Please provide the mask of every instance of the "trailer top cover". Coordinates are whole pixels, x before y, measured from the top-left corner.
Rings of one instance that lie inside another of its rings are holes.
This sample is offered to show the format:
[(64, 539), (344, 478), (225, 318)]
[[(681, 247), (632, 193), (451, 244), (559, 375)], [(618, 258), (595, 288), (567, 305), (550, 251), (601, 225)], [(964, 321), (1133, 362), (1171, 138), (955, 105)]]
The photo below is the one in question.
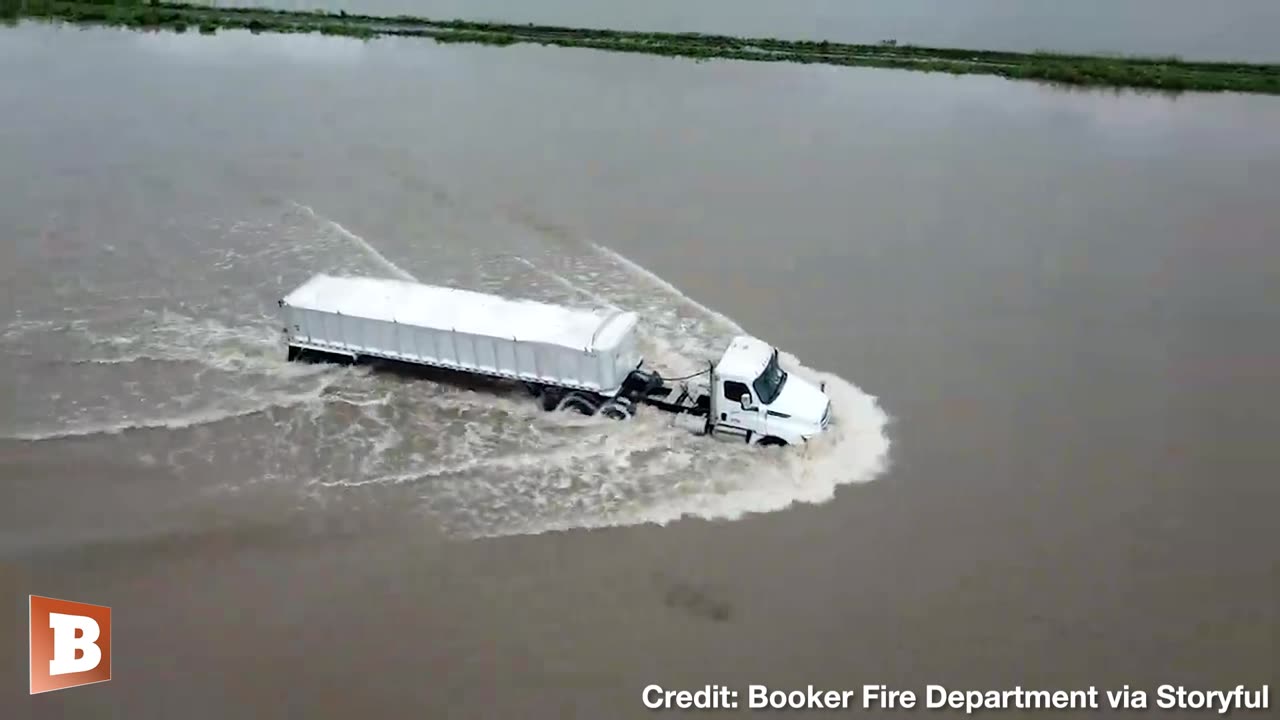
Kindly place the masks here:
[(545, 343), (578, 350), (613, 350), (634, 330), (638, 317), (633, 313), (610, 309), (575, 309), (527, 300), (515, 300), (478, 292), (391, 279), (363, 277), (344, 277), (318, 274), (285, 297), (281, 303), (293, 307), (456, 332), (527, 342)]

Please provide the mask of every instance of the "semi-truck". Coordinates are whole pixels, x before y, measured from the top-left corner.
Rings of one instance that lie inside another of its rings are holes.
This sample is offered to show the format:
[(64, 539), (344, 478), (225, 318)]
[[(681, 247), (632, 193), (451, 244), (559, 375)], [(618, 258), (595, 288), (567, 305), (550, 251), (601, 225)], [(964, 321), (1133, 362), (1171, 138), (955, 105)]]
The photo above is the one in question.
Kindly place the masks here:
[(778, 350), (760, 339), (738, 335), (703, 372), (670, 380), (645, 364), (637, 338), (638, 314), (611, 308), (581, 309), (454, 288), (395, 279), (317, 274), (280, 299), (288, 360), (334, 360), (352, 363), (383, 360), (520, 383), (548, 410), (568, 410), (622, 420), (647, 407), (676, 414), (696, 433), (734, 438), (751, 445), (794, 445), (807, 442), (829, 428), (832, 407), (824, 387), (788, 372), (781, 364)]

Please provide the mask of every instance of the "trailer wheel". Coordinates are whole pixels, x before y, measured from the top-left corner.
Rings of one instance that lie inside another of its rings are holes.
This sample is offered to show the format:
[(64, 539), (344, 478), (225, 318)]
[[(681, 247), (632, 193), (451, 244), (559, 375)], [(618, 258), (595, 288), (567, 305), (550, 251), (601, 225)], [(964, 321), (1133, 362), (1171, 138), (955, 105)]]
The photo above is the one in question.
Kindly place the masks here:
[(561, 399), (561, 394), (550, 389), (545, 389), (540, 397), (541, 406), (544, 411), (550, 412), (558, 409)]
[(773, 436), (767, 436), (758, 442), (758, 446), (769, 447), (785, 447), (788, 443), (783, 439)]

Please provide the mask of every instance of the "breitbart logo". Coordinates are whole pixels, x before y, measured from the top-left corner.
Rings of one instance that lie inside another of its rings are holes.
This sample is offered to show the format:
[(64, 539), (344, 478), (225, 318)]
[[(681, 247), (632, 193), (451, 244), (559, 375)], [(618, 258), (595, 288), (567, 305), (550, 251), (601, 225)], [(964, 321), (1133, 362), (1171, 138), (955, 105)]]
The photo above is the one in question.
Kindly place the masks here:
[(34, 694), (111, 680), (111, 608), (32, 595), (29, 599), (30, 667), (30, 693)]

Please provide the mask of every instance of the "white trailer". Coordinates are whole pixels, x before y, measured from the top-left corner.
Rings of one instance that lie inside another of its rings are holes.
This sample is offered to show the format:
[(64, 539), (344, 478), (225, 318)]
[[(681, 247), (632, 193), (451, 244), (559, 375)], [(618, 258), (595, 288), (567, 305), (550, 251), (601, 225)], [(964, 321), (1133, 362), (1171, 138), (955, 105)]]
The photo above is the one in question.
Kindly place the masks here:
[(409, 362), (465, 372), (612, 395), (617, 393), (628, 373), (641, 365), (635, 335), (637, 316), (629, 312), (576, 310), (538, 302), (515, 300), (470, 291), (395, 280), (317, 275), (282, 299), (291, 347), (349, 356), (354, 360), (362, 356)]
[(477, 292), (381, 278), (341, 277), (317, 274), (279, 301), (286, 324), (284, 330), (290, 360), (320, 357), (357, 362), (375, 358), (521, 382), (550, 410), (567, 408), (620, 419), (632, 415), (639, 403), (697, 418), (702, 432), (740, 437), (750, 444), (785, 444), (803, 442), (825, 429), (830, 420), (830, 403), (823, 390), (789, 374), (779, 366), (777, 350), (754, 338), (735, 338), (717, 364), (708, 366), (706, 385), (672, 384), (652, 370), (644, 369), (636, 335), (638, 317), (634, 313), (615, 310), (580, 310), (526, 300), (515, 300)]

